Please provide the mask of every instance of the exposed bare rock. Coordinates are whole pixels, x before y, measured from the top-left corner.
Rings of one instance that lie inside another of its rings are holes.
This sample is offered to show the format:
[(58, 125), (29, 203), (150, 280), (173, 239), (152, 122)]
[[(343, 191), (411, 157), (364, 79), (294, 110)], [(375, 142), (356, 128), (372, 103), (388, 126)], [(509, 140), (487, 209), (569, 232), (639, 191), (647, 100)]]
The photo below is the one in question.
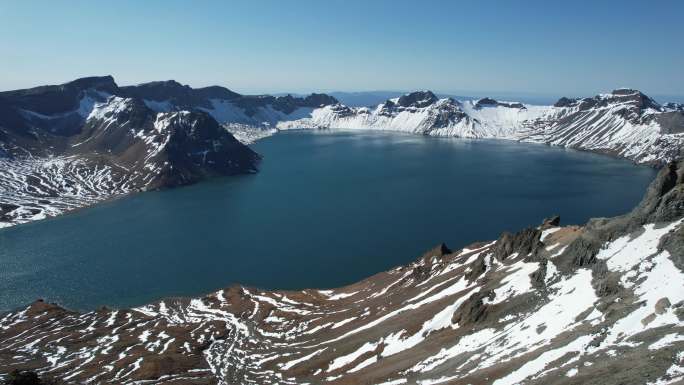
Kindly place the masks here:
[(544, 219), (541, 226), (540, 227), (541, 230), (547, 229), (552, 227), (556, 227), (560, 225), (560, 216), (557, 215)]
[(541, 232), (537, 229), (529, 228), (514, 234), (504, 232), (494, 245), (493, 250), (493, 255), (497, 260), (502, 261), (509, 257), (511, 254), (516, 253), (522, 256), (534, 256), (536, 253), (543, 245), (540, 240)]

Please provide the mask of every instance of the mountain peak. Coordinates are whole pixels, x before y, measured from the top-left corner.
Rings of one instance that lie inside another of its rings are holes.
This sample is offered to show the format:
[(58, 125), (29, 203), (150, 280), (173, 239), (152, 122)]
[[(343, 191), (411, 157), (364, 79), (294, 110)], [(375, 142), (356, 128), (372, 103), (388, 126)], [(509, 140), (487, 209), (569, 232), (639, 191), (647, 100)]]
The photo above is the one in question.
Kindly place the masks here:
[(80, 78), (69, 82), (58, 85), (49, 85), (17, 90), (1, 92), (0, 94), (10, 100), (12, 105), (15, 107), (47, 115), (72, 111), (78, 107), (81, 99), (86, 91), (93, 90), (112, 95), (119, 93), (119, 88), (111, 75), (105, 76), (96, 76)]
[(628, 95), (639, 94), (643, 95), (640, 91), (630, 88), (622, 87), (620, 88), (615, 89), (610, 93), (613, 95)]
[(241, 95), (221, 86), (211, 86), (200, 88), (193, 88), (188, 85), (182, 84), (174, 80), (167, 80), (165, 81), (156, 81), (130, 86), (122, 87), (122, 90), (126, 96), (156, 101), (165, 101), (169, 100), (183, 108), (198, 105), (208, 108), (210, 105), (208, 99), (223, 99), (230, 100), (240, 97)]
[(81, 78), (57, 85), (48, 85), (2, 92), (1, 94), (13, 97), (31, 97), (44, 96), (51, 93), (67, 93), (72, 94), (89, 89), (93, 89), (106, 92), (112, 94), (118, 92), (119, 88), (110, 74), (105, 76), (94, 76)]
[(561, 97), (557, 102), (552, 105), (555, 107), (568, 107), (572, 105), (577, 101), (576, 99), (572, 99), (565, 97)]
[(477, 106), (490, 105), (496, 105), (497, 103), (498, 102), (494, 99), (489, 97), (485, 97), (478, 100), (476, 103)]
[(111, 89), (113, 90), (118, 88), (113, 77), (110, 75), (106, 75), (104, 76), (95, 76), (79, 78), (70, 82), (64, 84), (61, 86), (70, 86), (75, 87), (81, 89), (87, 89), (91, 88), (98, 89)]
[(504, 107), (522, 109), (526, 108), (522, 103), (512, 102), (501, 102), (489, 97), (484, 98), (480, 99), (475, 103), (475, 107), (479, 109), (485, 107)]
[(621, 104), (626, 103), (631, 105), (639, 110), (650, 108), (660, 110), (663, 108), (658, 103), (648, 96), (638, 90), (630, 88), (618, 88), (607, 94), (600, 94), (592, 97), (582, 98), (572, 98), (562, 97), (553, 105), (556, 107), (566, 107), (579, 106), (579, 108), (584, 110), (596, 107), (603, 107), (614, 104)]
[(327, 94), (321, 93), (312, 93), (305, 97), (302, 102), (303, 106), (315, 107), (338, 104), (340, 102), (336, 98)]
[(162, 81), (155, 81), (138, 84), (134, 86), (128, 86), (124, 88), (152, 89), (180, 90), (190, 90), (191, 88), (190, 86), (182, 84), (174, 80), (166, 80)]
[(202, 97), (205, 97), (211, 99), (222, 99), (231, 100), (242, 96), (242, 95), (224, 87), (220, 86), (210, 86), (206, 87), (194, 89), (194, 92)]
[(434, 93), (428, 90), (421, 91), (417, 91), (406, 94), (398, 98), (397, 103), (399, 106), (406, 107), (415, 107), (419, 108), (426, 107), (435, 103), (438, 99)]
[(659, 103), (658, 103), (651, 98), (640, 91), (635, 89), (627, 88), (619, 88), (612, 91), (611, 96), (616, 99), (620, 102), (626, 102), (634, 105), (640, 109), (652, 108), (658, 110), (662, 108)]

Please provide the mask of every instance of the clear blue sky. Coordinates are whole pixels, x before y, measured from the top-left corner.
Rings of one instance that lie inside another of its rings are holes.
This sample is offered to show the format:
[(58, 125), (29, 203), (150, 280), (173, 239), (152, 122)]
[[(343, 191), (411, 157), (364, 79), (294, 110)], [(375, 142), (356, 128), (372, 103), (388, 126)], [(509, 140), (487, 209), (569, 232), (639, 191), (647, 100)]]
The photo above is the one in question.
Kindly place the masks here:
[(540, 93), (575, 96), (592, 94), (626, 85), (654, 95), (684, 95), (684, 1), (446, 1), (338, 1), (334, 0), (250, 1), (58, 1), (0, 0), (0, 89), (4, 90), (65, 81), (88, 75), (112, 74), (120, 85), (172, 78), (194, 86), (219, 84), (243, 93), (326, 90), (395, 90), (428, 89), (444, 92), (482, 91)]

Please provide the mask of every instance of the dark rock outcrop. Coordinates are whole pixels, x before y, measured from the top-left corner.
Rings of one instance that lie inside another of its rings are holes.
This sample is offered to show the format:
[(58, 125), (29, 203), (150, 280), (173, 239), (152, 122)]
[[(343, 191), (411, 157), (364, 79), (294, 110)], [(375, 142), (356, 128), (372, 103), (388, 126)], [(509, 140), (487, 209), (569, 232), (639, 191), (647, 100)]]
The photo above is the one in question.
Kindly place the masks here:
[(196, 108), (198, 107), (211, 108), (210, 99), (218, 99), (233, 100), (242, 96), (224, 87), (216, 86), (194, 89), (187, 85), (183, 85), (173, 80), (144, 83), (138, 85), (121, 87), (122, 96), (131, 97), (161, 102), (162, 101), (168, 101), (179, 109)]
[(487, 97), (480, 99), (476, 102), (475, 106), (479, 108), (486, 106), (495, 106), (497, 105), (497, 101), (491, 98)]
[(326, 94), (318, 93), (313, 93), (303, 98), (300, 103), (299, 101), (299, 106), (306, 107), (310, 107), (314, 108), (328, 105), (339, 104), (338, 100), (334, 97)]
[(485, 322), (488, 316), (488, 306), (484, 304), (484, 300), (491, 294), (488, 292), (479, 292), (471, 295), (453, 316), (452, 321), (462, 327), (466, 327)]
[(529, 228), (513, 234), (508, 232), (504, 232), (495, 243), (492, 249), (493, 257), (500, 261), (503, 261), (509, 257), (512, 253), (518, 253), (518, 256), (529, 258), (533, 258), (536, 254), (544, 245), (540, 241), (541, 231), (534, 228)]
[(481, 254), (470, 264), (469, 269), (465, 274), (466, 280), (473, 281), (477, 279), (485, 273), (487, 269), (487, 265), (486, 261), (487, 255), (485, 254)]
[(35, 372), (31, 371), (20, 371), (16, 369), (9, 373), (7, 380), (4, 383), (7, 385), (45, 385), (46, 383), (41, 380)]
[(437, 257), (441, 257), (445, 255), (453, 253), (451, 252), (453, 251), (449, 249), (445, 243), (441, 243), (423, 254), (423, 258), (430, 258), (435, 256)]
[(498, 107), (496, 106), (511, 108), (523, 109), (527, 108), (521, 103), (500, 102), (494, 99), (487, 97), (484, 98), (480, 99), (475, 103), (475, 108), (494, 107)]
[(562, 97), (552, 106), (557, 107), (568, 107), (572, 105), (576, 102), (576, 99), (571, 99), (566, 97)]
[(267, 95), (253, 96), (242, 96), (232, 101), (232, 103), (244, 109), (247, 115), (252, 116), (257, 112), (257, 108), (262, 107), (271, 106), (276, 110), (289, 114), (293, 112), (298, 108), (303, 107), (315, 108), (327, 105), (334, 105), (339, 103), (334, 97), (323, 94), (312, 94), (304, 98), (296, 97), (289, 95), (276, 97)]
[[(611, 219), (600, 218), (590, 220), (582, 234), (569, 245), (563, 255), (571, 256), (576, 266), (587, 266), (596, 263), (596, 255), (604, 243), (640, 230), (641, 226), (647, 223), (661, 223), (670, 222), (684, 216), (684, 185), (683, 181), (684, 169), (684, 161), (679, 163), (670, 163), (661, 170), (649, 187), (644, 197), (637, 207), (627, 214)], [(682, 243), (675, 238), (669, 243), (675, 252), (680, 248)], [(681, 265), (681, 257), (677, 257), (677, 259)]]
[(553, 216), (548, 218), (544, 219), (541, 226), (539, 228), (544, 229), (552, 227), (556, 227), (560, 225), (560, 216), (556, 215)]
[(112, 76), (104, 76), (100, 77), (90, 77), (78, 79), (61, 85), (53, 85), (43, 86), (20, 90), (0, 92), (0, 97), (11, 103), (12, 107), (22, 109), (30, 110), (34, 112), (46, 115), (71, 112), (78, 108), (79, 101), (84, 92), (88, 90), (110, 94), (116, 94), (120, 91)]
[(427, 91), (418, 91), (403, 95), (399, 97), (396, 104), (402, 107), (408, 107), (423, 108), (431, 105), (438, 101), (438, 99), (435, 94), (430, 91), (426, 90)]
[(680, 227), (680, 228), (671, 233), (666, 235), (659, 246), (659, 250), (660, 249), (668, 251), (673, 262), (679, 269), (684, 270), (684, 227)]

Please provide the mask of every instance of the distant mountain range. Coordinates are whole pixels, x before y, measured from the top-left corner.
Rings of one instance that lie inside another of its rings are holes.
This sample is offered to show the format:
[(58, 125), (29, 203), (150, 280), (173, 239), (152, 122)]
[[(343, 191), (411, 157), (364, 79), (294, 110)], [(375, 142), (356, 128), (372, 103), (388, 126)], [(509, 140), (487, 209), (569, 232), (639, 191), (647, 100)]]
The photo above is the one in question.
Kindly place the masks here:
[(598, 95), (591, 98), (573, 99), (561, 98), (552, 106), (537, 106), (514, 102), (502, 102), (489, 98), (467, 101), (460, 101), (450, 98), (439, 98), (431, 91), (419, 91), (388, 100), (374, 107), (348, 107), (340, 104), (332, 105), (317, 109), (307, 118), (280, 122), (277, 127), (281, 129), (306, 127), (319, 128), (360, 128), (399, 131), (438, 136), (450, 136), (468, 138), (496, 138), (543, 143), (621, 156), (639, 163), (661, 164), (681, 157), (684, 140), (684, 106), (676, 103), (661, 105), (637, 90), (619, 89), (611, 93)]
[[(342, 104), (351, 107), (365, 107), (378, 105), (389, 99), (397, 98), (407, 93), (403, 91), (373, 91), (349, 92), (333, 91), (326, 94), (335, 98)], [(474, 97), (466, 96), (460, 96), (453, 94), (441, 94), (437, 93), (438, 97), (443, 98), (453, 98), (459, 100), (465, 100), (474, 99)], [(289, 95), (286, 93), (282, 93), (274, 95), (281, 96)], [(292, 94), (296, 96), (305, 96), (301, 94)]]
[[(535, 105), (553, 105), (560, 97), (556, 95), (537, 93), (513, 92), (487, 92), (477, 91), (461, 92), (453, 93), (432, 91), (440, 98), (452, 98), (458, 100), (476, 100), (482, 98), (492, 98), (500, 100), (512, 100), (526, 104)], [(334, 97), (342, 104), (352, 107), (362, 107), (375, 106), (382, 103), (387, 100), (399, 97), (410, 92), (409, 91), (375, 90), (377, 91), (363, 91), (353, 92), (337, 91), (325, 92), (326, 94)], [(684, 103), (684, 95), (650, 95), (657, 101)], [(295, 93), (274, 93), (273, 96), (284, 96), (290, 94), (294, 96), (304, 96), (307, 94)]]
[[(426, 135), (472, 138), (495, 138), (543, 143), (621, 156), (639, 163), (658, 165), (681, 158), (684, 141), (684, 106), (676, 103), (660, 104), (637, 90), (619, 89), (609, 93), (581, 99), (562, 98), (553, 105), (541, 106), (491, 99), (463, 100), (438, 96), (427, 90), (400, 95), (374, 94), (314, 94), (303, 96), (242, 95), (220, 86), (193, 88), (171, 80), (119, 87), (111, 76), (81, 78), (69, 83), (0, 93), (0, 227), (51, 216), (105, 199), (134, 192), (192, 183), (211, 176), (256, 172), (260, 156), (243, 144), (281, 130), (306, 128), (323, 129), (371, 129), (400, 131)], [(338, 98), (371, 101), (390, 96), (379, 104), (363, 107), (346, 106)]]

